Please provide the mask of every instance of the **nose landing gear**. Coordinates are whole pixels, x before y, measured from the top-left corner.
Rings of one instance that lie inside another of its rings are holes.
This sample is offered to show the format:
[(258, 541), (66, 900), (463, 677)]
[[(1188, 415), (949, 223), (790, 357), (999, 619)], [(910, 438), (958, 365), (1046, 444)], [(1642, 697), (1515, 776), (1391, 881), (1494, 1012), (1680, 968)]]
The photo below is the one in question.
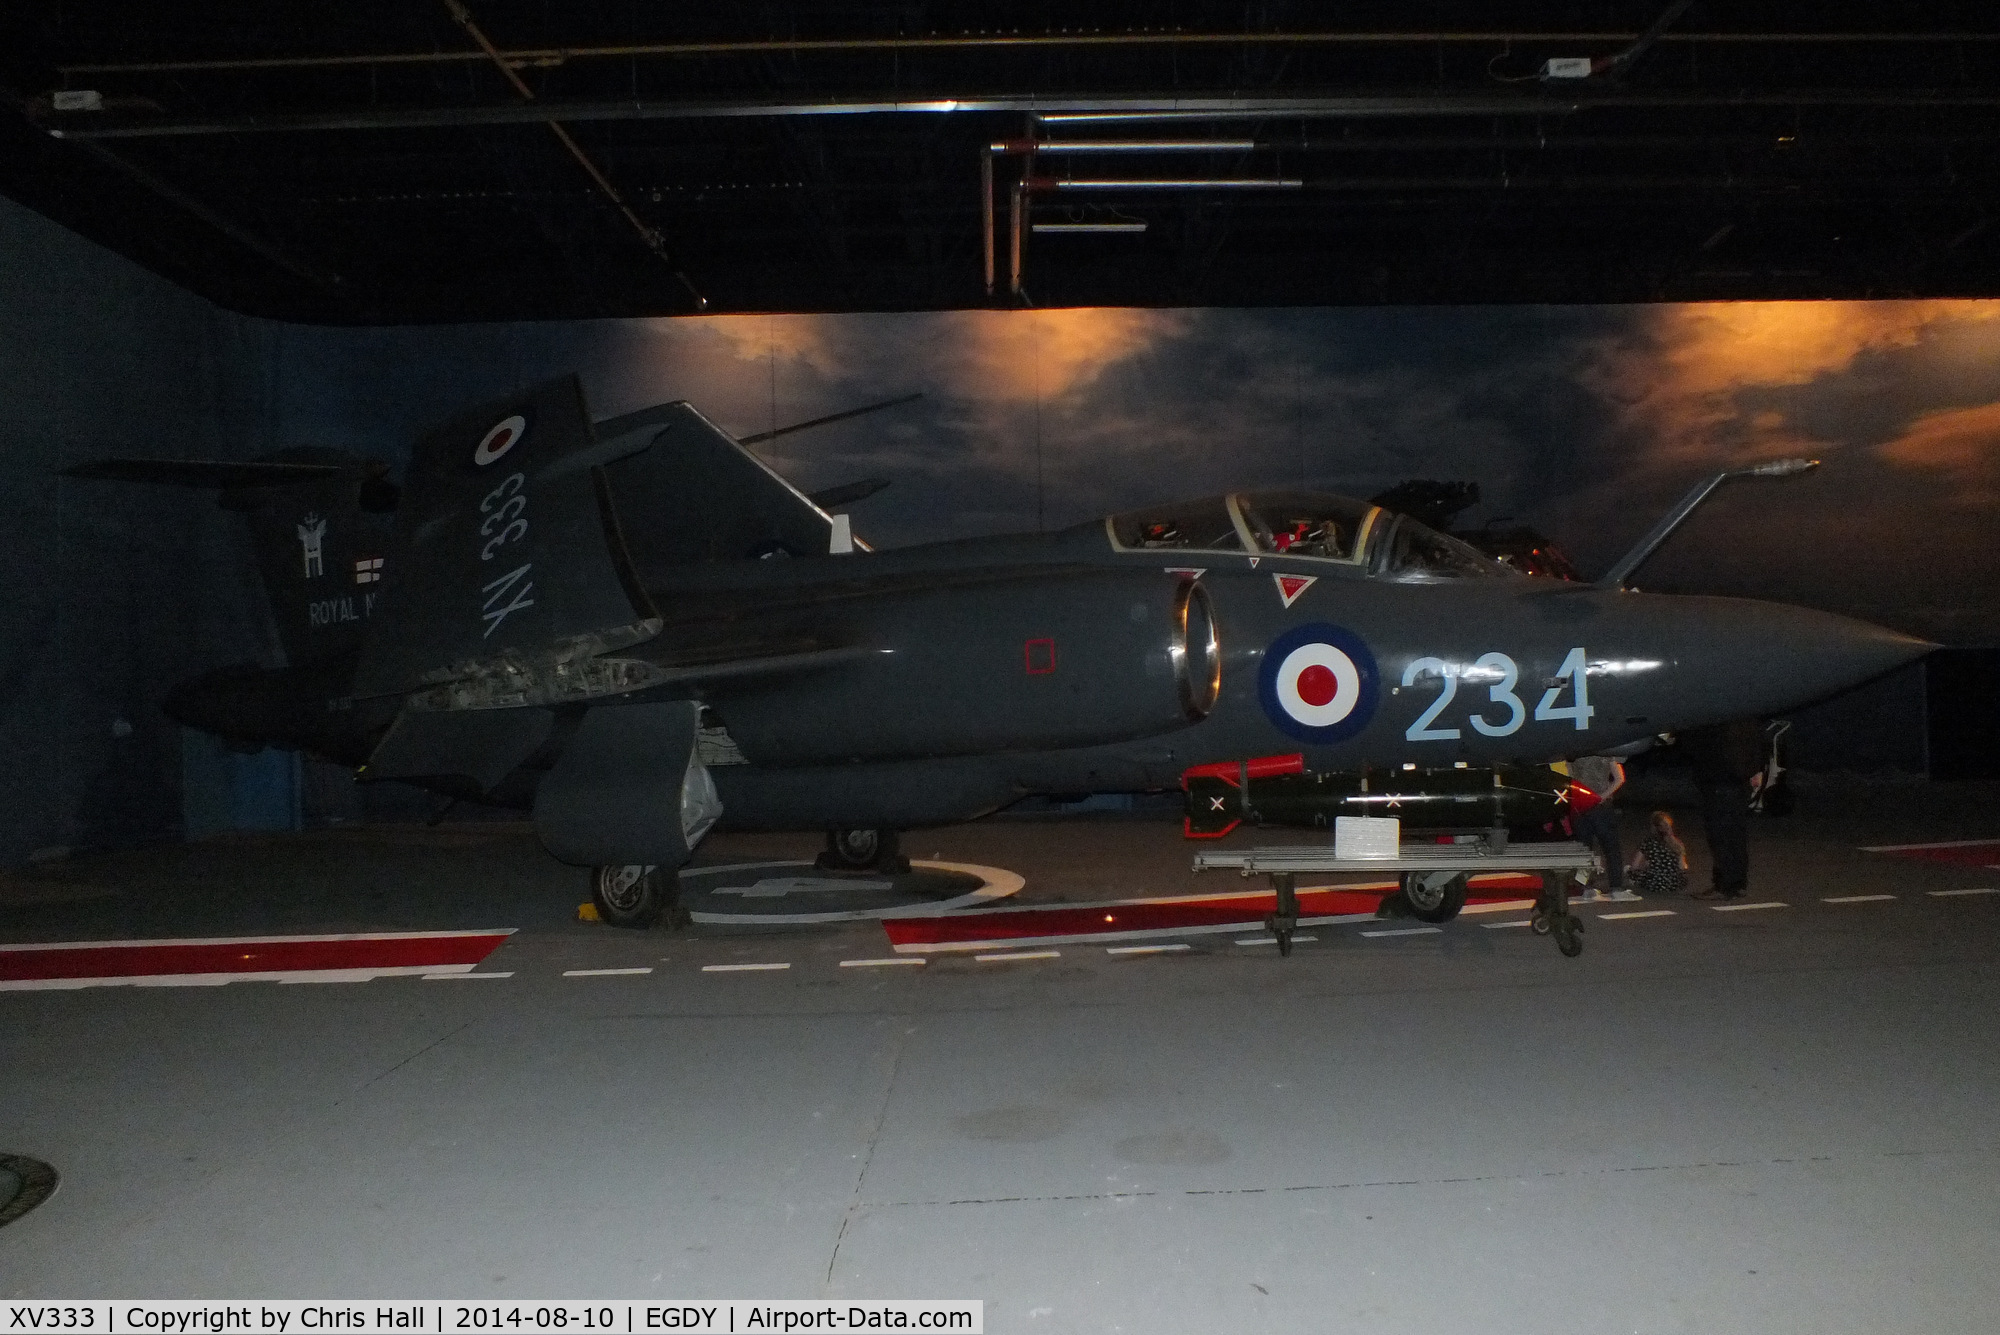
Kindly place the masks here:
[(815, 861), (820, 870), (895, 874), (907, 873), (910, 869), (909, 860), (900, 853), (898, 831), (886, 829), (849, 829), (828, 831), (826, 847)]

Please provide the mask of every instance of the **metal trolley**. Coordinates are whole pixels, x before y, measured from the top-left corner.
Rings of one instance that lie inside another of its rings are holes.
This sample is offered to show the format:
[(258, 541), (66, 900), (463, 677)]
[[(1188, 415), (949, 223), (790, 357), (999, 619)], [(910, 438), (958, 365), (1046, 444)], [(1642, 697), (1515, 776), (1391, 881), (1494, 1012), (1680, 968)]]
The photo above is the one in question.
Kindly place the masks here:
[(1401, 896), (1413, 917), (1430, 922), (1446, 922), (1463, 908), (1469, 878), (1480, 873), (1514, 872), (1540, 876), (1542, 886), (1530, 919), (1534, 932), (1552, 936), (1564, 957), (1581, 954), (1583, 921), (1569, 910), (1570, 887), (1577, 874), (1589, 875), (1593, 858), (1587, 846), (1567, 841), (1510, 845), (1485, 840), (1471, 844), (1401, 843), (1396, 857), (1341, 858), (1326, 844), (1204, 851), (1194, 855), (1194, 871), (1234, 870), (1243, 876), (1268, 875), (1276, 897), (1276, 912), (1265, 921), (1282, 954), (1288, 955), (1299, 916), (1295, 879), (1301, 874), (1360, 874), (1392, 872), (1399, 874)]

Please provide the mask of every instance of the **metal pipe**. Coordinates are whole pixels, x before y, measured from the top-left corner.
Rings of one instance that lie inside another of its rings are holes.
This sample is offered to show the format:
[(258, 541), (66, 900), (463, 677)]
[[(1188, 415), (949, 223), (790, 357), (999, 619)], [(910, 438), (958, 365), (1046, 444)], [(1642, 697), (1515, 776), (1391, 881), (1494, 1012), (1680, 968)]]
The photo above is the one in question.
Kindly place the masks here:
[[(617, 189), (563, 126), (554, 120), (544, 120), (547, 127), (631, 226), (645, 246), (672, 271), (674, 276), (693, 299), (697, 310), (706, 309), (708, 303), (670, 256), (660, 233), (640, 219)], [(536, 95), (483, 32), (461, 0), (441, 0), (448, 12), (501, 71), (524, 102), (535, 102)]]
[(1022, 295), (1023, 261), (1023, 230), (1027, 184), (1025, 180), (1019, 180), (1013, 187), (1010, 212), (1010, 244), (1009, 285), (1010, 295), (1017, 299)]
[(723, 119), (974, 112), (1028, 112), (1044, 123), (1102, 123), (1261, 118), (1532, 117), (1569, 115), (1596, 108), (1675, 109), (1704, 107), (1791, 108), (1814, 106), (1876, 108), (2000, 107), (2000, 92), (1941, 88), (1897, 91), (1809, 90), (1783, 94), (1705, 93), (1640, 93), (1589, 89), (1559, 98), (1541, 95), (1442, 94), (1300, 97), (983, 96), (970, 98), (680, 102), (637, 99), (461, 107), (367, 108), (328, 112), (136, 121), (108, 120), (103, 113), (69, 113), (37, 120), (55, 138), (87, 140), (273, 132), (400, 129), (513, 123)]
[(982, 232), (983, 238), (984, 284), (986, 294), (989, 298), (994, 294), (995, 284), (994, 174), (993, 154), (989, 152), (980, 154), (981, 166)]
[[(1573, 31), (1553, 32), (1446, 31), (1321, 32), (1042, 34), (971, 34), (954, 36), (637, 43), (504, 50), (499, 53), (510, 66), (551, 66), (574, 60), (966, 49), (1232, 45), (1369, 45), (1563, 43), (1624, 46), (1642, 38), (1642, 33)], [(80, 75), (330, 68), (391, 64), (418, 65), (446, 64), (481, 59), (479, 53), (439, 51), (116, 63), (78, 63), (55, 67), (66, 78)], [(1707, 32), (1659, 34), (1655, 41), (1677, 44), (1936, 44), (1995, 42), (2000, 33), (1988, 31), (1933, 31), (1916, 33), (1872, 32)]]

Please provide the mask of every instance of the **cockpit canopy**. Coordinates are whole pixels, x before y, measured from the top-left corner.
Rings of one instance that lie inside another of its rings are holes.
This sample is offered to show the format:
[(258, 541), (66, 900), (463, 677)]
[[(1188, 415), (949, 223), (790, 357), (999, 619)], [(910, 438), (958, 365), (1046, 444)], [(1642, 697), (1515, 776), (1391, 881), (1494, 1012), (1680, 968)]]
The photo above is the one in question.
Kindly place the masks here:
[(1114, 549), (1122, 551), (1205, 552), (1282, 555), (1334, 562), (1365, 569), (1372, 577), (1411, 582), (1503, 576), (1515, 573), (1460, 540), (1440, 533), (1412, 519), (1351, 498), (1327, 493), (1260, 491), (1165, 504), (1112, 516), (1106, 524)]

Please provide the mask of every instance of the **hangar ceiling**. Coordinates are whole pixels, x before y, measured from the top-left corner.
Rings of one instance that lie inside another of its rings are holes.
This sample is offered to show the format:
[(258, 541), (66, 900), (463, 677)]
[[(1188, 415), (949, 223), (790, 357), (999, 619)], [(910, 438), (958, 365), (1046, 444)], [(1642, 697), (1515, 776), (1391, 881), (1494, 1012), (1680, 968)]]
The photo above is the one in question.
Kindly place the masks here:
[(655, 5), (597, 0), (361, 0), (313, 7), (237, 0), (19, 0), (0, 19), (0, 191), (234, 310), (301, 321), (386, 323), (778, 311), (896, 310), (1021, 305), (1249, 305), (2000, 296), (2000, 14), (1989, 4), (1574, 3), (1204, 3)]

